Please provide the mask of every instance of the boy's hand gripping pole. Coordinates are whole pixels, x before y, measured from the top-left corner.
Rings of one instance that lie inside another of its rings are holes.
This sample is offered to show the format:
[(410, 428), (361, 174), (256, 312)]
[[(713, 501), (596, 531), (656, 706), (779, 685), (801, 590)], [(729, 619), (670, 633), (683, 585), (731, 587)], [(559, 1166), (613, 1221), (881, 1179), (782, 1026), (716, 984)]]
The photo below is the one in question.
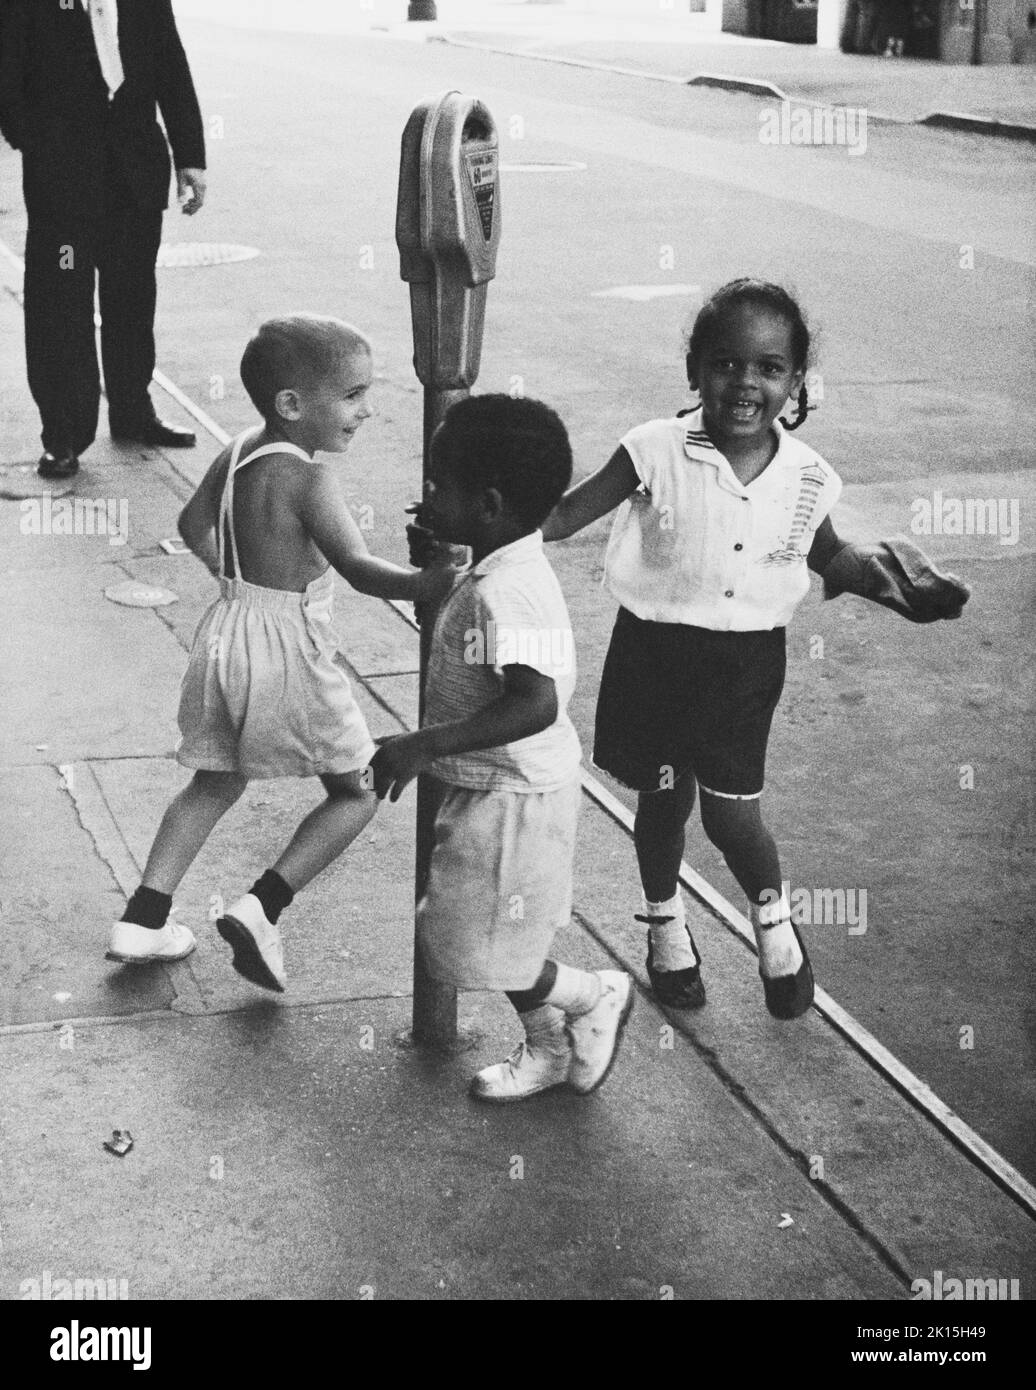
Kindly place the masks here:
[[(402, 278), (410, 284), (415, 371), (424, 388), (422, 485), (428, 478), (431, 437), (451, 404), (467, 395), (479, 371), (488, 280), (494, 277), (500, 226), (497, 131), (490, 113), (480, 101), (451, 90), (414, 108), (402, 137), (396, 232)], [(457, 1033), (456, 990), (429, 977), (415, 938), (413, 1032), (415, 1042), (442, 1047), (453, 1046)], [(417, 780), (415, 903), (420, 901), (427, 883), (438, 797), (434, 780), (422, 774)], [(431, 640), (431, 624), (421, 625), (419, 718), (424, 721), (426, 676)]]

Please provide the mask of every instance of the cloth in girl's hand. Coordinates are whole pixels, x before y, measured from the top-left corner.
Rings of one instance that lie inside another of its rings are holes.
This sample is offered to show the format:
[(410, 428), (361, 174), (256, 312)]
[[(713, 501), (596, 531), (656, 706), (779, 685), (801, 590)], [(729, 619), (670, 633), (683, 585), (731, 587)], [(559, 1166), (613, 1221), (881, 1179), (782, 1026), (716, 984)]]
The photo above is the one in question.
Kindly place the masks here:
[(970, 587), (955, 575), (941, 572), (920, 549), (904, 537), (896, 536), (877, 543), (848, 544), (836, 554), (823, 573), (825, 600), (846, 592), (855, 593), (892, 609), (912, 622), (921, 623), (958, 618), (971, 593)]

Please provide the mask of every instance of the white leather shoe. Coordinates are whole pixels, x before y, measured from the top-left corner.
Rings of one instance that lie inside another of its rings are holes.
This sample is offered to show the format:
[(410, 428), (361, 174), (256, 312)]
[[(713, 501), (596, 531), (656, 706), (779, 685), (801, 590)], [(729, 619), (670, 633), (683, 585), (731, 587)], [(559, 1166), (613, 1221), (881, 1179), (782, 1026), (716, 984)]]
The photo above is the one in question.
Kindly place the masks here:
[(493, 1102), (517, 1101), (540, 1092), (567, 1083), (570, 1065), (570, 1054), (567, 1047), (560, 1051), (534, 1047), (523, 1039), (504, 1062), (486, 1068), (473, 1077), (469, 1091), (475, 1098)]
[(217, 921), (217, 932), (231, 945), (233, 952), (233, 966), (244, 978), (261, 987), (283, 993), (286, 985), (281, 936), (277, 927), (269, 922), (257, 897), (249, 892), (238, 900)]
[(588, 1013), (575, 1017), (567, 1017), (566, 1028), (572, 1047), (572, 1061), (568, 1079), (571, 1086), (581, 1094), (588, 1094), (602, 1084), (614, 1063), (623, 1029), (631, 1011), (634, 999), (631, 977), (624, 972), (606, 970), (596, 972), (602, 984), (601, 998)]
[(196, 940), (191, 931), (180, 924), (170, 921), (160, 930), (150, 930), (139, 925), (119, 920), (112, 926), (105, 958), (128, 964), (145, 964), (177, 961), (185, 958), (196, 949)]

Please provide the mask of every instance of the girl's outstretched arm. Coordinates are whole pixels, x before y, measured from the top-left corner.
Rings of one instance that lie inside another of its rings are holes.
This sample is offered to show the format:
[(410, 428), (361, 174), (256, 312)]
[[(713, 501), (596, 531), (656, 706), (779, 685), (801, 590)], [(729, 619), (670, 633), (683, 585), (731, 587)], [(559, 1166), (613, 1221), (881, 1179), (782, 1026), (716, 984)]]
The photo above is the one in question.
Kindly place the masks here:
[(830, 561), (847, 544), (839, 538), (833, 527), (830, 517), (825, 517), (815, 533), (807, 559), (808, 568), (822, 576)]
[(857, 594), (892, 609), (912, 622), (923, 623), (958, 618), (970, 595), (970, 587), (955, 575), (941, 572), (923, 552), (905, 537), (895, 536), (880, 542), (848, 543), (838, 537), (828, 517), (816, 530), (808, 558), (809, 568), (823, 577), (825, 600), (843, 593)]
[(564, 539), (612, 511), (641, 484), (629, 452), (620, 445), (606, 464), (567, 492), (543, 524), (542, 529), (544, 540)]

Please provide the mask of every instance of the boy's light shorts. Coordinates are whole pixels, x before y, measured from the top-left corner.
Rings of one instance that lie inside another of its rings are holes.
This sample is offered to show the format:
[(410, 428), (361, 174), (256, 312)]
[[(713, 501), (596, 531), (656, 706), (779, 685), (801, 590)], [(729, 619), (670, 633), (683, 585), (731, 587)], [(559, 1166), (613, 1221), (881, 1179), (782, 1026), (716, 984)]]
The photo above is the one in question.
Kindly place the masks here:
[(430, 976), (461, 989), (525, 990), (534, 984), (551, 949), (556, 931), (570, 919), (572, 900), (572, 869), (581, 790), (578, 778), (557, 791), (527, 793), (483, 791), (442, 784), (445, 792), (435, 821), (435, 839), (426, 891), (417, 907), (417, 938)]
[(200, 621), (181, 688), (179, 723), (182, 737), (176, 755), (180, 763), (193, 769), (238, 773), (249, 778), (300, 777), (347, 774), (363, 770), (376, 749), (337, 656), (337, 643), (332, 622), (333, 576), (330, 570), (300, 593), (264, 588), (239, 579), (221, 579), (221, 593)]

